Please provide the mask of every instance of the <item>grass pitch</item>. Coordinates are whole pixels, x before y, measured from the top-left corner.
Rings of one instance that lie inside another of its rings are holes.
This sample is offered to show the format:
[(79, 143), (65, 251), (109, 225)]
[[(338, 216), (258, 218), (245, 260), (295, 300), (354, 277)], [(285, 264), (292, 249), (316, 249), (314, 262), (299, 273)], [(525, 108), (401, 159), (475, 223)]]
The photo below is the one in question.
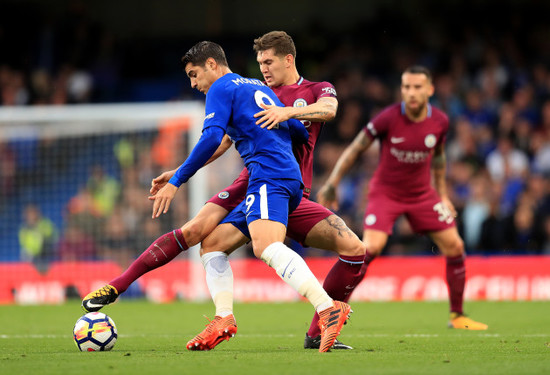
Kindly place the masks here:
[(308, 327), (313, 308), (306, 302), (286, 304), (237, 304), (235, 310), (239, 330), (236, 337), (209, 352), (190, 352), (185, 349), (186, 342), (202, 329), (207, 322), (203, 315), (213, 316), (213, 304), (193, 304), (181, 302), (171, 304), (157, 305), (142, 301), (123, 300), (102, 310), (114, 319), (120, 337), (112, 352), (80, 353), (72, 341), (72, 326), (82, 314), (78, 300), (59, 306), (0, 306), (0, 375), (21, 374), (192, 374), (197, 375), (220, 374), (332, 374), (550, 374), (550, 302), (471, 302), (466, 304), (467, 311), (473, 318), (489, 324), (489, 331), (473, 331), (447, 329), (447, 303), (352, 303), (354, 313), (339, 338), (347, 344), (354, 346), (355, 350), (324, 353), (302, 349), (304, 335)]

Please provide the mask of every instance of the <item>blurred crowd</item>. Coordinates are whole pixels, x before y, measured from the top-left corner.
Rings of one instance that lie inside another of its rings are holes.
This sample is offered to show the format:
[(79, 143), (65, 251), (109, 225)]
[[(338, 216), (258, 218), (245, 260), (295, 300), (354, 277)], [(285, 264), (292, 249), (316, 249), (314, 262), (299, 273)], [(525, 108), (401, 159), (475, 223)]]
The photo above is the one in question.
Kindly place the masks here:
[[(448, 190), (459, 213), (458, 224), (469, 254), (550, 254), (550, 27), (542, 14), (527, 8), (488, 20), (482, 15), (436, 13), (397, 15), (385, 11), (339, 35), (314, 22), (302, 31), (290, 31), (298, 48), (297, 62), (300, 73), (310, 80), (326, 80), (335, 84), (339, 102), (337, 118), (325, 126), (316, 150), (313, 195), (325, 180), (343, 150), (367, 122), (385, 106), (399, 100), (400, 73), (411, 64), (423, 64), (434, 73), (435, 94), (431, 102), (449, 115), (451, 127), (447, 138)], [(174, 48), (174, 40), (156, 40), (154, 49), (144, 43), (138, 57), (135, 41), (122, 41), (99, 25), (79, 2), (75, 2), (63, 19), (40, 18), (23, 43), (14, 44), (15, 25), (9, 22), (0, 25), (0, 106), (118, 102), (132, 100), (203, 99), (191, 91), (176, 58), (169, 60)], [(167, 228), (179, 226), (187, 219), (187, 212), (176, 213), (162, 222), (149, 220), (149, 205), (136, 206), (137, 196), (147, 195), (150, 178), (171, 165), (161, 163), (154, 152), (153, 139), (161, 136), (161, 132), (151, 135), (151, 144), (143, 143), (139, 147), (123, 138), (118, 147), (131, 147), (131, 162), (124, 158), (124, 148), (117, 150), (118, 172), (109, 175), (99, 166), (90, 171), (89, 183), (67, 202), (67, 221), (58, 229), (42, 216), (36, 204), (26, 207), (20, 234), (21, 253), (36, 257), (38, 243), (27, 234), (33, 229), (41, 233), (43, 245), (62, 258), (97, 256), (99, 247), (103, 258), (125, 253), (130, 260)], [(355, 232), (361, 236), (367, 184), (377, 164), (378, 148), (372, 146), (340, 186), (341, 215)], [(238, 36), (212, 38), (225, 48), (233, 72), (261, 78), (251, 47), (254, 35)], [(406, 220), (401, 219), (396, 224), (385, 254), (428, 254), (435, 251), (427, 239), (412, 232)], [(9, 144), (0, 140), (0, 197), (14, 194), (15, 187), (9, 183), (18, 172), (17, 158)], [(180, 55), (197, 40), (188, 37), (177, 40)], [(166, 99), (166, 82), (175, 75), (177, 92)], [(82, 233), (83, 228), (103, 228), (100, 234)], [(74, 241), (81, 252), (67, 256)], [(146, 86), (135, 86), (136, 80), (148, 81)], [(130, 86), (141, 93), (128, 91)]]

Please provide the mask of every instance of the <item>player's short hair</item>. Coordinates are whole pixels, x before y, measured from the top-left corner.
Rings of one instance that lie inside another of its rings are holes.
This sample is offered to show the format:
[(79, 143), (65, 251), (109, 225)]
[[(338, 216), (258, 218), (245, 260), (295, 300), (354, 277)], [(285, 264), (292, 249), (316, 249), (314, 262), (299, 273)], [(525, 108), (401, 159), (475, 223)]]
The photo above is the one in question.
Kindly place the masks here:
[(224, 51), (220, 45), (216, 43), (209, 41), (201, 41), (188, 50), (181, 60), (182, 64), (184, 68), (189, 63), (198, 66), (205, 66), (206, 61), (208, 58), (212, 58), (219, 64), (224, 66), (228, 66), (227, 60)]
[(403, 75), (404, 73), (415, 74), (423, 74), (427, 77), (430, 82), (432, 81), (432, 75), (429, 69), (424, 66), (420, 65), (414, 65), (407, 68), (403, 71)]
[(270, 49), (274, 49), (274, 54), (278, 56), (285, 56), (291, 54), (295, 59), (296, 55), (296, 48), (292, 38), (286, 32), (282, 31), (271, 31), (254, 40), (253, 50), (257, 53), (263, 51)]

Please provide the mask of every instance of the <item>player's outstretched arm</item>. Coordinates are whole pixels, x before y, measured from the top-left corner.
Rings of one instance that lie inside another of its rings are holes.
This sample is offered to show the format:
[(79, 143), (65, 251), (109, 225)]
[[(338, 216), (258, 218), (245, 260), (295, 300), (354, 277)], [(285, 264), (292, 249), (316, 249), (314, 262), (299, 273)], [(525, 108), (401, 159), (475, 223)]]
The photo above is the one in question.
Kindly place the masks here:
[(164, 187), (177, 171), (177, 168), (172, 170), (164, 172), (160, 175), (154, 178), (151, 183), (150, 196), (147, 198), (150, 200), (154, 200), (153, 196), (156, 195), (161, 188)]
[(205, 164), (205, 166), (209, 164), (214, 161), (222, 155), (232, 146), (233, 142), (232, 142), (230, 137), (226, 134), (223, 138), (221, 143), (215, 152)]
[(314, 103), (304, 107), (280, 107), (273, 105), (268, 105), (262, 104), (261, 107), (265, 109), (255, 114), (254, 117), (259, 119), (255, 122), (263, 128), (268, 127), (269, 130), (278, 123), (293, 118), (299, 120), (303, 120), (319, 122), (326, 122), (334, 119), (335, 118), (338, 105), (337, 99), (333, 97), (323, 97)]
[(167, 212), (178, 188), (199, 170), (214, 154), (219, 147), (225, 134), (224, 129), (216, 126), (211, 126), (204, 129), (202, 134), (199, 140), (184, 163), (181, 165), (170, 179), (156, 194), (151, 197), (154, 202), (152, 218), (157, 218), (162, 214)]
[(350, 169), (362, 153), (368, 149), (372, 143), (372, 139), (366, 135), (365, 131), (361, 131), (354, 140), (344, 151), (338, 160), (329, 177), (318, 193), (317, 198), (318, 202), (326, 207), (334, 210), (338, 210), (337, 192), (337, 188), (342, 178)]
[[(148, 197), (149, 200), (154, 200), (154, 195), (169, 182), (169, 180), (173, 177), (177, 170), (177, 168), (172, 170), (164, 172), (152, 180), (150, 192), (151, 196)], [(222, 142), (211, 158), (204, 164), (207, 165), (214, 161), (226, 152), (231, 146), (232, 142), (229, 136), (225, 135)]]
[(455, 208), (448, 196), (446, 182), (446, 159), (445, 152), (444, 143), (440, 143), (435, 147), (431, 165), (431, 169), (433, 174), (434, 187), (438, 193), (441, 198), (442, 202), (448, 207), (454, 217), (456, 217), (457, 213)]

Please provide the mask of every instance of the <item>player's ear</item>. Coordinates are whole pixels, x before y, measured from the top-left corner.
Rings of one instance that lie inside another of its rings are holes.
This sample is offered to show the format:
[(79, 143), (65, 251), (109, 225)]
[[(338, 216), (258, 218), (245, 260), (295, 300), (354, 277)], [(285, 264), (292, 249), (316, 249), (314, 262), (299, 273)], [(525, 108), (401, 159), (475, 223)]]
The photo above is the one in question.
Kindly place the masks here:
[(217, 65), (217, 63), (215, 59), (211, 57), (210, 57), (206, 60), (205, 64), (209, 69), (214, 70), (216, 69)]
[(289, 66), (293, 64), (294, 60), (294, 56), (291, 54), (287, 54), (285, 57), (285, 63)]

